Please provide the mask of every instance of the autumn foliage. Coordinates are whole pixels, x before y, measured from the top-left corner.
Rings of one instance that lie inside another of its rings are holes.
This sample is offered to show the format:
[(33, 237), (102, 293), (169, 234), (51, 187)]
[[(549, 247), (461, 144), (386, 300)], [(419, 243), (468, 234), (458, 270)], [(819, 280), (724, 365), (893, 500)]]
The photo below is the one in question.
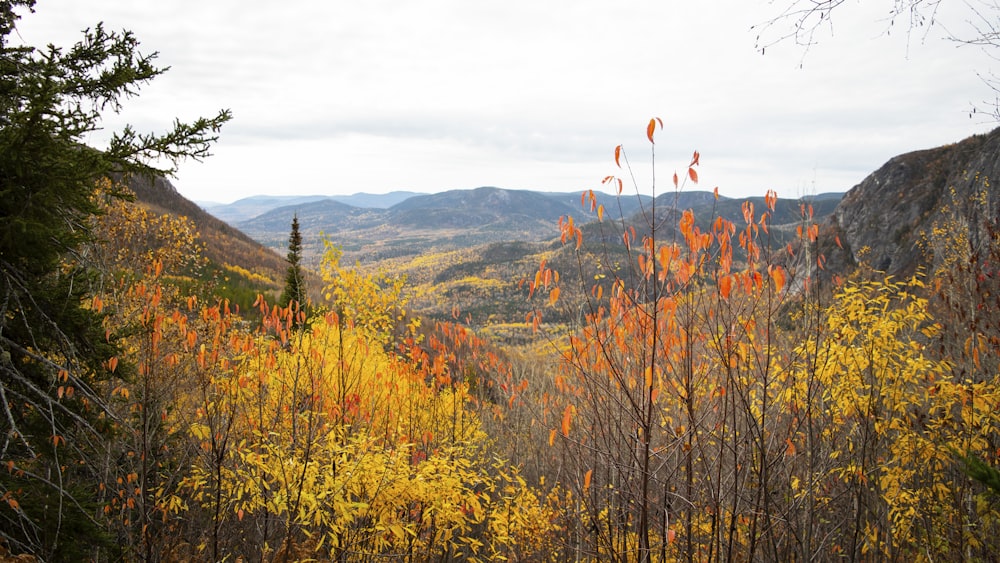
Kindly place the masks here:
[[(699, 216), (670, 204), (671, 196), (698, 182), (702, 156), (695, 151), (679, 173), (670, 174), (668, 196), (654, 199), (638, 217), (613, 217), (586, 191), (580, 201), (600, 222), (586, 225), (570, 216), (558, 220), (562, 242), (523, 284), (537, 341), (516, 347), (488, 340), (462, 325), (458, 309), (450, 322), (430, 322), (414, 313), (404, 277), (346, 266), (331, 243), (323, 262), (321, 300), (306, 311), (261, 297), (244, 312), (195, 281), (201, 246), (194, 225), (110, 196), (117, 188), (102, 182), (94, 197), (106, 212), (94, 219), (97, 239), (86, 252), (102, 274), (93, 280), (84, 306), (101, 315), (103, 337), (120, 351), (102, 366), (111, 376), (85, 389), (104, 406), (93, 414), (107, 430), (107, 441), (88, 445), (90, 464), (65, 474), (92, 504), (94, 523), (119, 541), (90, 548), (94, 560), (415, 561), (483, 561), (866, 560), (995, 558), (1000, 506), (966, 470), (996, 467), (1000, 404), (996, 355), (999, 330), (991, 314), (1000, 244), (990, 223), (968, 237), (952, 226), (930, 234), (929, 245), (948, 260), (932, 272), (897, 281), (866, 268), (844, 282), (824, 275), (819, 226), (804, 201), (795, 243), (774, 245), (770, 219), (779, 199), (769, 191), (761, 208), (745, 202), (741, 221)], [(3, 511), (17, 511), (33, 498), (17, 491), (34, 467), (31, 461), (7, 461)], [(621, 194), (632, 175), (623, 146), (613, 156), (623, 173), (603, 180)], [(52, 395), (61, 402), (81, 401), (78, 382), (57, 376)], [(52, 435), (53, 451), (82, 447), (65, 434)], [(651, 149), (663, 122), (652, 119), (646, 131)], [(549, 316), (578, 321), (554, 326)]]

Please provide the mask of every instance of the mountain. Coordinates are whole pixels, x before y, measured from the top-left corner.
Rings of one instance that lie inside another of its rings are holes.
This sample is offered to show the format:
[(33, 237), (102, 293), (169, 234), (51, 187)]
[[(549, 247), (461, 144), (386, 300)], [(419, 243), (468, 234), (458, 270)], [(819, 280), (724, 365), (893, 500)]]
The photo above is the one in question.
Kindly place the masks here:
[(987, 235), (983, 227), (985, 221), (995, 221), (1000, 215), (1000, 197), (996, 197), (990, 184), (991, 178), (1000, 178), (1000, 128), (986, 134), (973, 136), (959, 142), (931, 149), (919, 150), (894, 157), (847, 192), (826, 223), (825, 228), (840, 237), (847, 254), (845, 264), (865, 262), (877, 270), (896, 275), (908, 275), (920, 268), (932, 268), (944, 256), (928, 253), (944, 237), (956, 238), (965, 234), (974, 246)]
[(558, 235), (558, 217), (568, 215), (590, 219), (595, 214), (580, 206), (579, 195), (555, 194), (522, 190), (509, 190), (493, 187), (483, 187), (469, 190), (454, 190), (431, 194), (413, 195), (386, 209), (357, 207), (328, 199), (279, 207), (234, 225), (267, 246), (280, 250), (286, 243), (292, 217), (297, 215), (304, 239), (303, 254), (308, 264), (316, 265), (323, 250), (322, 236), (344, 249), (346, 263), (358, 262), (369, 264), (390, 258), (466, 248), (478, 245), (508, 241), (537, 241), (550, 239)]
[(281, 208), (293, 206), (304, 206), (312, 203), (330, 200), (361, 208), (385, 209), (412, 197), (423, 194), (410, 191), (395, 191), (384, 194), (372, 194), (361, 192), (345, 196), (338, 195), (330, 196), (321, 195), (303, 196), (296, 195), (286, 196), (275, 196), (261, 195), (244, 198), (228, 204), (210, 203), (203, 204), (204, 209), (214, 216), (230, 224), (235, 224), (249, 220), (274, 210)]
[(470, 190), (454, 190), (410, 198), (390, 208), (392, 218), (402, 224), (420, 228), (484, 228), (500, 231), (522, 232), (528, 238), (538, 238), (530, 232), (537, 227), (549, 231), (554, 218), (577, 211), (573, 207), (538, 192), (522, 190), (509, 190), (492, 187), (483, 187)]
[(378, 208), (383, 209), (391, 207), (396, 204), (415, 196), (424, 195), (419, 192), (405, 191), (394, 191), (383, 194), (372, 194), (361, 192), (346, 196), (335, 195), (330, 198), (343, 203), (357, 207), (368, 208)]
[(303, 204), (327, 199), (327, 196), (273, 196), (259, 195), (240, 199), (232, 203), (207, 206), (204, 210), (217, 218), (231, 224), (235, 224), (258, 216), (279, 207)]

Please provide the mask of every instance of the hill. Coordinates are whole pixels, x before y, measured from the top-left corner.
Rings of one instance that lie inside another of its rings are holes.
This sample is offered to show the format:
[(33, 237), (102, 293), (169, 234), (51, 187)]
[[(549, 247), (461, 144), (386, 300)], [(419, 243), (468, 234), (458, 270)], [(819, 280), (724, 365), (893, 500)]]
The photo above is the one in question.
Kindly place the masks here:
[[(209, 261), (209, 270), (204, 274), (217, 288), (219, 294), (229, 298), (245, 310), (250, 306), (258, 292), (275, 296), (281, 289), (288, 264), (282, 256), (235, 228), (208, 213), (191, 201), (180, 195), (169, 181), (161, 177), (151, 180), (145, 177), (131, 177), (127, 185), (135, 193), (137, 203), (156, 213), (187, 217), (194, 223), (205, 246), (204, 255)], [(318, 288), (318, 281), (314, 281), (314, 285)]]

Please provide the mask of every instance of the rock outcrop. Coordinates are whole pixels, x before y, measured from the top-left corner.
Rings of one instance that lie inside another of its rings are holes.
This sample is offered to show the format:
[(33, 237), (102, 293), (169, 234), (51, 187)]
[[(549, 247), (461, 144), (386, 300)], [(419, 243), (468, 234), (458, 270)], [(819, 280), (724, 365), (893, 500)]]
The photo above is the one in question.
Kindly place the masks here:
[(996, 219), (1000, 210), (1000, 194), (995, 193), (991, 186), (992, 179), (1000, 180), (1000, 128), (988, 134), (974, 136), (957, 143), (932, 149), (917, 151), (894, 157), (847, 193), (834, 212), (829, 226), (838, 234), (846, 250), (855, 263), (865, 263), (877, 270), (896, 275), (908, 275), (923, 267), (934, 267), (930, 260), (939, 261), (942, 257), (932, 257), (926, 250), (936, 227), (939, 235), (954, 236), (959, 234), (948, 229), (965, 228), (974, 244), (984, 235), (981, 225), (985, 219)]

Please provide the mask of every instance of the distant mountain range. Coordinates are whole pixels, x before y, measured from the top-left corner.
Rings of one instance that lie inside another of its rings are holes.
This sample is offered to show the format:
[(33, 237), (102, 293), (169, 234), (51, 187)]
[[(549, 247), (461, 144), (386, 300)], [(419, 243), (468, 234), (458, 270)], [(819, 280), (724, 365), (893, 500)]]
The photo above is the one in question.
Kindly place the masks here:
[[(315, 196), (255, 196), (211, 211), (221, 217), (253, 216), (247, 219), (232, 220), (233, 225), (261, 243), (280, 252), (285, 248), (293, 216), (297, 216), (304, 239), (304, 253), (307, 263), (317, 265), (325, 237), (345, 251), (345, 260), (367, 264), (391, 258), (420, 255), (429, 251), (447, 251), (500, 242), (536, 242), (550, 240), (558, 235), (558, 217), (571, 216), (582, 225), (597, 218), (588, 201), (581, 202), (581, 193), (545, 192), (482, 187), (429, 194), (398, 192), (380, 195), (377, 199), (353, 197), (353, 201), (386, 204), (396, 201), (388, 207), (351, 205), (339, 198)], [(651, 197), (617, 197), (595, 191), (596, 205), (604, 205), (606, 219), (618, 219), (641, 227), (649, 212), (658, 207), (657, 215), (693, 207), (699, 217), (724, 216), (733, 220), (742, 217), (742, 199), (716, 198), (712, 192), (691, 191), (662, 194), (654, 203)], [(772, 220), (777, 226), (801, 220), (799, 200), (781, 200)], [(823, 194), (810, 198), (819, 214), (830, 214), (843, 194)], [(761, 208), (764, 198), (750, 198)]]
[[(237, 264), (251, 257), (278, 279), (293, 215), (299, 217), (307, 266), (318, 267), (324, 237), (345, 251), (342, 262), (407, 275), (415, 296), (414, 310), (435, 317), (447, 317), (456, 305), (480, 326), (522, 321), (529, 305), (521, 281), (532, 276), (542, 257), (568, 274), (580, 266), (558, 239), (558, 218), (571, 215), (582, 227), (588, 251), (621, 252), (621, 228), (634, 229), (639, 237), (655, 225), (661, 241), (673, 236), (681, 211), (691, 209), (704, 232), (715, 217), (723, 217), (743, 226), (743, 202), (752, 202), (759, 213), (766, 207), (763, 197), (743, 199), (717, 198), (710, 192), (696, 191), (663, 194), (656, 199), (613, 196), (596, 192), (597, 203), (606, 207), (602, 223), (588, 205), (581, 207), (581, 195), (483, 187), (430, 194), (403, 192), (346, 196), (253, 196), (228, 205), (207, 207), (210, 212), (230, 223), (231, 227), (200, 217), (198, 226), (212, 233), (237, 230), (274, 251), (266, 252), (245, 238), (210, 234), (210, 239), (226, 240), (227, 249), (209, 249), (218, 259)], [(988, 179), (1000, 176), (1000, 134), (1000, 130), (945, 146), (896, 156), (848, 192), (779, 200), (768, 224), (767, 245), (781, 253), (804, 223), (802, 212), (810, 208), (821, 231), (819, 251), (827, 258), (822, 272), (810, 265), (819, 276), (846, 274), (862, 262), (890, 274), (903, 275), (934, 264), (925, 252), (931, 233), (956, 226), (968, 225), (973, 242), (988, 235), (975, 226), (1000, 217), (1000, 198), (993, 196)], [(170, 200), (156, 204), (169, 212), (191, 215), (198, 208), (169, 189)]]
[(276, 208), (288, 206), (299, 206), (321, 201), (330, 200), (361, 208), (388, 208), (411, 197), (422, 194), (410, 191), (396, 191), (386, 194), (357, 193), (347, 196), (328, 196), (322, 195), (302, 196), (298, 195), (286, 196), (276, 196), (260, 195), (243, 198), (232, 203), (224, 204), (209, 202), (199, 202), (200, 206), (214, 216), (230, 224), (234, 224), (254, 218)]

